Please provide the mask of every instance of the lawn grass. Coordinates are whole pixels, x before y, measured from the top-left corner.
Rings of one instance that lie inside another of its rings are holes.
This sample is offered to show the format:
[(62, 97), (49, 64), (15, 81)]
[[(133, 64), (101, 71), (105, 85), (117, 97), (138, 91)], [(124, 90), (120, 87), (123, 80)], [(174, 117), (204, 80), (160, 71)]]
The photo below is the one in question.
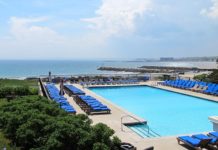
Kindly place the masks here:
[(9, 79), (0, 79), (0, 87), (20, 87), (27, 86), (31, 88), (38, 88), (38, 81), (36, 80), (25, 80)]

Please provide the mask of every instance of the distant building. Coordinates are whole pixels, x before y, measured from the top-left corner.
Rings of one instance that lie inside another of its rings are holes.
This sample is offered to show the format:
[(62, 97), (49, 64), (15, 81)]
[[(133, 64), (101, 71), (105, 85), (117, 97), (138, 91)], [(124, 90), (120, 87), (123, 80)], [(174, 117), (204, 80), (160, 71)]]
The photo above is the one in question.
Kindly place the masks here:
[(164, 57), (160, 58), (160, 61), (174, 61), (174, 58), (172, 57)]

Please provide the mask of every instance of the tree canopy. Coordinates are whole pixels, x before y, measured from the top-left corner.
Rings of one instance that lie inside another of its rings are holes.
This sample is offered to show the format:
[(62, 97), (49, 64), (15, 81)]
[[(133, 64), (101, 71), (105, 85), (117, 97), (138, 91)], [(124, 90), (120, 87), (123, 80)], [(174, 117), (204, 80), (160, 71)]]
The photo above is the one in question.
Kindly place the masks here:
[(0, 106), (0, 127), (7, 138), (8, 138), (15, 144), (25, 150), (31, 149), (34, 150), (72, 150), (91, 150), (89, 149), (98, 150), (114, 150), (119, 149), (120, 141), (115, 135), (113, 137), (114, 131), (107, 126), (101, 123), (91, 126), (92, 121), (88, 117), (84, 115), (71, 115), (67, 114), (64, 110), (60, 109), (57, 104), (42, 97), (38, 96), (24, 96), (26, 97), (21, 97)]

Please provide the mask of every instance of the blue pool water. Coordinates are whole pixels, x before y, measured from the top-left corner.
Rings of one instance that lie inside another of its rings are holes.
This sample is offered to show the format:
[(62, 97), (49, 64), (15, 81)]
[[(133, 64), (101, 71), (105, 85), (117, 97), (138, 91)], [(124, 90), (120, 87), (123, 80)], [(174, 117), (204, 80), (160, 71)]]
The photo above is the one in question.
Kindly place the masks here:
[(212, 123), (208, 119), (209, 115), (210, 116), (218, 115), (218, 103), (209, 101), (202, 99), (185, 95), (146, 86), (136, 86), (132, 87), (120, 87), (94, 88), (90, 88), (90, 90), (103, 97), (115, 104), (140, 117), (148, 121), (148, 125), (156, 132), (162, 136), (178, 135), (183, 134), (190, 134), (194, 133), (207, 132), (212, 130)]

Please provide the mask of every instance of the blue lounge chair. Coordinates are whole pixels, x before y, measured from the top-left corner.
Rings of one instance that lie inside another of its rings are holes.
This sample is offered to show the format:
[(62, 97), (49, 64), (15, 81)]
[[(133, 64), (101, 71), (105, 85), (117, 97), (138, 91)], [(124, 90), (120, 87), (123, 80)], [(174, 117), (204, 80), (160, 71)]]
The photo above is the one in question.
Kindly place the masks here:
[(211, 140), (212, 139), (202, 139), (202, 140), (189, 136), (179, 136), (181, 137), (177, 137), (177, 140), (180, 145), (180, 142), (182, 142), (187, 145), (195, 149), (199, 149), (199, 150), (207, 146), (208, 146), (208, 145)]
[(218, 91), (218, 86), (215, 87), (217, 88), (212, 89), (214, 90), (210, 92), (210, 94), (215, 95), (216, 95), (216, 94)]
[(216, 84), (209, 86), (207, 90), (206, 90), (202, 92), (206, 94), (211, 94), (216, 88)]
[(110, 113), (111, 110), (105, 105), (104, 105), (99, 101), (93, 97), (85, 95), (79, 95), (78, 97), (77, 95), (76, 101), (80, 106), (83, 110), (89, 114), (96, 113)]
[(47, 84), (45, 85), (47, 92), (48, 90), (49, 96), (50, 98), (61, 106), (61, 108), (65, 110), (66, 112), (71, 113), (76, 113), (75, 109), (68, 103), (66, 98), (60, 95), (59, 94), (60, 91), (56, 88), (54, 84)]
[[(64, 85), (64, 87), (68, 92), (68, 93), (71, 97), (72, 93), (74, 95), (85, 95), (85, 93), (81, 90), (72, 85)], [(70, 92), (70, 93), (69, 94), (69, 92)]]
[(218, 138), (210, 136), (209, 136), (202, 134), (195, 134), (197, 135), (193, 135), (192, 137), (202, 140), (206, 139), (210, 139), (210, 140), (209, 144), (213, 145), (217, 145), (218, 139)]
[(218, 138), (218, 132), (211, 132), (207, 135), (211, 135), (210, 136)]

